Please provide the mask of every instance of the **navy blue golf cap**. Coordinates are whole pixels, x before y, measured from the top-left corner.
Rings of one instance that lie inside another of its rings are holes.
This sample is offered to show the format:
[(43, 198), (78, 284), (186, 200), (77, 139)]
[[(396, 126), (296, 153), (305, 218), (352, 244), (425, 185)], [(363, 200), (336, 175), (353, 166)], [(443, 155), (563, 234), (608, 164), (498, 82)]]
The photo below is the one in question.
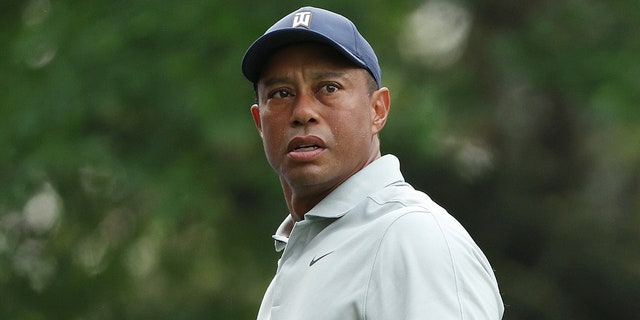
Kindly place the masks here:
[(376, 54), (371, 46), (359, 32), (356, 27), (350, 20), (343, 16), (327, 10), (307, 6), (294, 11), (280, 20), (271, 27), (249, 47), (244, 56), (242, 63), (242, 71), (245, 77), (255, 84), (259, 79), (263, 68), (272, 54), (278, 49), (290, 44), (304, 42), (314, 42), (326, 44), (333, 47), (358, 66), (368, 70), (374, 78), (378, 86), (381, 87), (381, 72)]

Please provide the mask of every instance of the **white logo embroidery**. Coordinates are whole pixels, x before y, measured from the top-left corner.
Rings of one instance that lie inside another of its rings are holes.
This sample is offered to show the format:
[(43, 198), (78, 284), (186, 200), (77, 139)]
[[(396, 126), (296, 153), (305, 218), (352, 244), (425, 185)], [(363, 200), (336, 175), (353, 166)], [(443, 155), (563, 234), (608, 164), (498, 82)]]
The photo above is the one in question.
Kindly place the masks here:
[(310, 12), (299, 12), (294, 15), (292, 26), (293, 28), (303, 26), (301, 27), (309, 28), (310, 26), (311, 19), (312, 13)]

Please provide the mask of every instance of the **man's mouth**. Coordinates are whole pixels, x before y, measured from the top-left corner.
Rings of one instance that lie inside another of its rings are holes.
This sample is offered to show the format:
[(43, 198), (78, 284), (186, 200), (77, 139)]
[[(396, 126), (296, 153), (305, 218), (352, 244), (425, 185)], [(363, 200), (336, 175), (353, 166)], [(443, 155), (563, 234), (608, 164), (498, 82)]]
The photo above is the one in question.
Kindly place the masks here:
[(325, 144), (323, 140), (316, 136), (311, 135), (307, 136), (299, 136), (292, 139), (289, 143), (287, 147), (288, 152), (295, 152), (312, 151), (317, 149), (321, 149), (325, 148)]
[(295, 148), (293, 151), (301, 152), (308, 151), (317, 150), (315, 149), (321, 148), (317, 145), (303, 145), (305, 146), (300, 146)]
[(288, 156), (292, 159), (298, 161), (308, 161), (314, 159), (322, 153), (326, 149), (324, 141), (320, 138), (316, 136), (312, 136), (297, 137), (291, 140), (289, 144), (287, 149)]

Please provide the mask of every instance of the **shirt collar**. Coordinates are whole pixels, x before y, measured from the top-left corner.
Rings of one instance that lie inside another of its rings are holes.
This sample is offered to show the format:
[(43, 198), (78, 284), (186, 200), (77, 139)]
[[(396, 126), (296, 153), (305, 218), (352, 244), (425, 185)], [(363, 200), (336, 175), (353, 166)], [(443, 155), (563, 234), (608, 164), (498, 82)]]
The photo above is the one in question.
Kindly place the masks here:
[(339, 218), (348, 212), (370, 194), (386, 186), (396, 182), (403, 182), (404, 179), (400, 172), (398, 159), (392, 155), (385, 155), (371, 163), (345, 181), (321, 201), (313, 208), (305, 214), (305, 219), (318, 217), (323, 218)]
[[(369, 164), (344, 182), (333, 191), (308, 212), (305, 215), (305, 220), (320, 218), (339, 218), (343, 216), (370, 194), (393, 183), (405, 182), (400, 170), (399, 160), (393, 155), (385, 155)], [(279, 227), (276, 233), (273, 237), (276, 243), (276, 250), (281, 251), (285, 247), (294, 224), (293, 218), (289, 214)]]

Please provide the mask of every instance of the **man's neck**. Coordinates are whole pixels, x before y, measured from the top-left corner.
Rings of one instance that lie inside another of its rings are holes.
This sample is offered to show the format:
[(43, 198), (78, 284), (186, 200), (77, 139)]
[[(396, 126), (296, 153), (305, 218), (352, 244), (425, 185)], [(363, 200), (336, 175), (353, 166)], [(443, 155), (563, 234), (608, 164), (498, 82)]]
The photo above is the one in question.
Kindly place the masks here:
[[(296, 222), (304, 219), (304, 215), (314, 207), (340, 185), (345, 181), (351, 177), (347, 176), (342, 179), (328, 188), (321, 188), (315, 189), (306, 187), (297, 189), (293, 187), (281, 176), (280, 180), (284, 195), (289, 211)], [(374, 149), (370, 156), (353, 174), (357, 173), (359, 171), (377, 159), (381, 157), (379, 149)]]
[(321, 201), (336, 188), (329, 189), (323, 192), (319, 192), (307, 194), (300, 194), (292, 191), (288, 186), (289, 185), (283, 183), (283, 190), (285, 195), (285, 199), (290, 213), (292, 217), (295, 221), (299, 221), (304, 219), (304, 215), (317, 205)]

